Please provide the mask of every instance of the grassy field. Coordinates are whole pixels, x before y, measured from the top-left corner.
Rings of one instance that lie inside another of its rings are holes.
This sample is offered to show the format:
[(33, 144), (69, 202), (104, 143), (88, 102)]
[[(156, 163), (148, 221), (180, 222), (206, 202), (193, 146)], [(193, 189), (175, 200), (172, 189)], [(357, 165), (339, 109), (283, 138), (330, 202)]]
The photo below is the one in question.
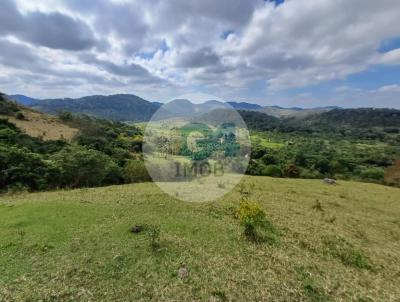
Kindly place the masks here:
[[(215, 203), (191, 203), (179, 201), (162, 193), (153, 183), (30, 194), (4, 195), (0, 198), (0, 301), (228, 301), (398, 301), (400, 294), (400, 189), (365, 183), (341, 182), (336, 186), (326, 185), (318, 180), (275, 179), (264, 177), (246, 177), (236, 189)], [(250, 199), (261, 203), (269, 219), (279, 231), (279, 241), (274, 244), (256, 244), (247, 241), (242, 234), (244, 230), (233, 214), (241, 197), (247, 191)], [(149, 232), (145, 230), (137, 234), (130, 232), (131, 227), (137, 225), (160, 226), (159, 246), (154, 248)], [(188, 277), (182, 277), (177, 271), (184, 266), (188, 268)]]

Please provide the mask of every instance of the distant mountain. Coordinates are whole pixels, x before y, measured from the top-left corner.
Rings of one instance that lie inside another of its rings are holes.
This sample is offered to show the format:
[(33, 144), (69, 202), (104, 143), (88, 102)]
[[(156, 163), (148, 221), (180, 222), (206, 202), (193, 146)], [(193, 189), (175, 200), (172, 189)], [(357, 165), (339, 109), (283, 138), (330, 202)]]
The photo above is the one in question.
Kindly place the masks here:
[(35, 99), (24, 95), (18, 94), (14, 94), (16, 95), (9, 95), (8, 98), (17, 102), (18, 103), (22, 105), (28, 106), (32, 104), (33, 103), (38, 101), (38, 99)]
[(316, 108), (306, 109), (295, 107), (289, 108), (285, 108), (277, 106), (266, 106), (258, 110), (258, 111), (275, 117), (282, 118), (296, 117), (303, 118), (310, 115), (318, 114), (332, 110), (338, 107), (320, 107)]
[(169, 114), (181, 117), (182, 116), (189, 116), (194, 114), (195, 112), (195, 105), (188, 100), (186, 99), (176, 99), (172, 101), (163, 105), (162, 108), (168, 112), (169, 112)]
[[(164, 114), (168, 113), (172, 117), (185, 117), (187, 118), (199, 116), (208, 112), (210, 112), (216, 109), (223, 109), (230, 108), (225, 103), (218, 101), (214, 100), (210, 100), (205, 102), (201, 104), (194, 104), (188, 100), (184, 99), (176, 99), (172, 101), (163, 105)], [(168, 116), (164, 116), (165, 119)]]
[(202, 113), (204, 113), (212, 111), (216, 109), (231, 109), (227, 103), (218, 101), (216, 100), (210, 100), (205, 102), (202, 104), (196, 106), (200, 109), (197, 109)]
[[(270, 117), (281, 119), (287, 127), (308, 127), (312, 126), (336, 129), (346, 127), (365, 128), (378, 127), (400, 127), (399, 110), (391, 109), (375, 109), (371, 108), (349, 109), (343, 109), (336, 107), (320, 107), (308, 109), (298, 108), (285, 108), (278, 106), (262, 106), (245, 102), (222, 102), (215, 100), (209, 100), (202, 104), (195, 104), (185, 99), (177, 99), (165, 104), (158, 102), (150, 102), (132, 94), (117, 94), (108, 96), (98, 95), (88, 96), (75, 99), (68, 98), (39, 100), (22, 95), (11, 95), (10, 98), (20, 103), (28, 104), (31, 108), (47, 113), (54, 114), (64, 111), (69, 111), (75, 113), (83, 113), (94, 116), (113, 120), (138, 122), (147, 121), (162, 107), (158, 114), (160, 118), (191, 118), (201, 116), (217, 109), (227, 109), (234, 108), (240, 111), (242, 116), (246, 117), (246, 122), (252, 123), (252, 128), (269, 128), (269, 123), (276, 127), (276, 120)], [(244, 113), (246, 112), (256, 112), (256, 114)]]
[(257, 111), (279, 118), (299, 117), (302, 118), (313, 114), (317, 114), (328, 111), (339, 107), (319, 107), (315, 108), (307, 109), (296, 107), (287, 108), (275, 105), (271, 106), (263, 106), (256, 104), (244, 102), (226, 102), (236, 110), (244, 110)]
[(235, 109), (238, 110), (259, 110), (263, 108), (261, 105), (244, 102), (234, 102), (230, 101), (232, 102), (226, 102)]
[(30, 105), (33, 108), (47, 113), (56, 114), (63, 111), (67, 111), (77, 113), (83, 113), (94, 116), (113, 120), (124, 121), (146, 121), (150, 119), (153, 114), (157, 111), (161, 104), (147, 101), (135, 95), (127, 94), (117, 94), (108, 96), (98, 95), (90, 96), (74, 99), (69, 98), (59, 99), (54, 99), (42, 100), (34, 102)]

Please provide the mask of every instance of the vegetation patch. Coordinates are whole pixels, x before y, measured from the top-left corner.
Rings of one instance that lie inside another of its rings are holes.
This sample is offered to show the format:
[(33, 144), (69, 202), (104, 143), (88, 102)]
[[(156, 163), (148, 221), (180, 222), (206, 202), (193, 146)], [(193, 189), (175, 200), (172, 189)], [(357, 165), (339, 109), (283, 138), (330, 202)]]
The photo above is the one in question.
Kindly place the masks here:
[(312, 278), (310, 273), (304, 266), (300, 266), (295, 269), (297, 273), (298, 277), (298, 278), (302, 284), (303, 292), (307, 295), (310, 300), (310, 301), (317, 302), (325, 302), (332, 301), (332, 299), (327, 295), (323, 289), (316, 285), (316, 284)]
[(327, 249), (327, 253), (333, 257), (338, 258), (345, 265), (354, 267), (360, 269), (365, 269), (373, 271), (375, 270), (372, 265), (370, 260), (353, 246), (352, 244), (342, 237), (338, 236), (331, 236), (324, 239), (324, 243)]
[(161, 245), (160, 235), (161, 231), (160, 226), (152, 224), (143, 224), (141, 225), (135, 225), (135, 226), (131, 228), (131, 232), (137, 234), (143, 232), (147, 235), (150, 248), (154, 251), (158, 251), (160, 249)]
[(279, 232), (267, 218), (265, 213), (260, 204), (256, 202), (248, 200), (247, 198), (243, 198), (240, 202), (236, 214), (244, 228), (244, 234), (247, 239), (253, 242), (260, 243), (267, 242), (265, 243), (273, 244), (277, 242), (279, 238)]
[(220, 301), (228, 301), (228, 299), (224, 291), (220, 290), (216, 290), (212, 292), (212, 295)]

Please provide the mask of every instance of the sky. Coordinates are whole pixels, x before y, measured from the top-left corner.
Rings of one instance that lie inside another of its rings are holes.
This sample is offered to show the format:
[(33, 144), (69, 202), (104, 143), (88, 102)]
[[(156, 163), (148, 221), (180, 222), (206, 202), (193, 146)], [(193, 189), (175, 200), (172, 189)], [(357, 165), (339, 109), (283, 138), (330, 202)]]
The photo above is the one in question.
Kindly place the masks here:
[(256, 0), (96, 0), (0, 0), (0, 91), (10, 94), (22, 94), (37, 98), (79, 97), (96, 94), (132, 93), (151, 101), (165, 102), (179, 96), (211, 95), (226, 101), (244, 101), (266, 105), (309, 107), (325, 106), (360, 107), (383, 107), (400, 108), (400, 0), (278, 0), (274, 1)]

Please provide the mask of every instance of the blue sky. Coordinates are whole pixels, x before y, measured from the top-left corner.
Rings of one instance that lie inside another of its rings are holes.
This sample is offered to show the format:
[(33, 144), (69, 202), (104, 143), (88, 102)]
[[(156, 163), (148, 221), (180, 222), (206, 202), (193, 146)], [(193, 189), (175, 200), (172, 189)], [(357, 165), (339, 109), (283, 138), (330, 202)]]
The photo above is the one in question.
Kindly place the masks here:
[(389, 107), (400, 108), (400, 27), (396, 25), (400, 17), (400, 1), (390, 0), (373, 1), (357, 0), (276, 0), (272, 1), (258, 0), (178, 0), (174, 1), (104, 0), (93, 1), (85, 0), (41, 0), (35, 1), (1, 0), (0, 8), (0, 91), (12, 94), (17, 93), (39, 98), (74, 97), (95, 94), (132, 93), (152, 101), (166, 101), (181, 95), (212, 95), (219, 99), (245, 101), (267, 105), (307, 107), (335, 105), (345, 107)]

